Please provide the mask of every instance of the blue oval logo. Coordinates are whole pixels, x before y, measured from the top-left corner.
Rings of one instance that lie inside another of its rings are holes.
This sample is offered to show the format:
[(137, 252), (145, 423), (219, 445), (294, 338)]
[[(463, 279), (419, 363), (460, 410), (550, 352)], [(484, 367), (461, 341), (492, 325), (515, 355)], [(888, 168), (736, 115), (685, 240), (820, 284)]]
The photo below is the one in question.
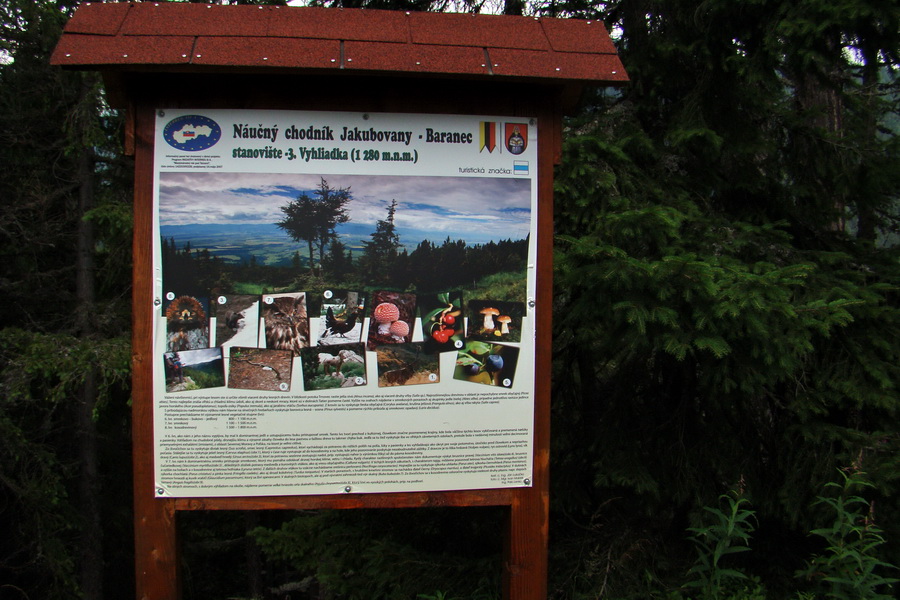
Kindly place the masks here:
[(198, 115), (185, 115), (171, 120), (165, 127), (163, 131), (163, 137), (169, 145), (181, 151), (194, 152), (208, 149), (214, 145), (220, 140), (222, 132), (220, 126), (213, 120), (207, 117)]

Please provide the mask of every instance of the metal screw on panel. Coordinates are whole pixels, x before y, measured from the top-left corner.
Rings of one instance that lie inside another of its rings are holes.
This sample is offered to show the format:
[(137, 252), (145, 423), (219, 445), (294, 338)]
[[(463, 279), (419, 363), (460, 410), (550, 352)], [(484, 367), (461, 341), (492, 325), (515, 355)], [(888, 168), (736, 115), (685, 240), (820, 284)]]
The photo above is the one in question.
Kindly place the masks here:
[(528, 304), (529, 308), (533, 308), (536, 306), (536, 302), (534, 299), (530, 299), (528, 302)]
[(345, 485), (344, 492), (346, 493), (350, 493), (352, 490), (352, 486), (348, 486), (350, 485), (346, 486)]
[(531, 119), (530, 121), (530, 125), (533, 126), (537, 125), (536, 124), (536, 120), (535, 119)]
[(157, 488), (156, 491), (157, 495), (161, 495), (164, 494), (165, 490), (162, 488)]
[(524, 485), (531, 485), (531, 481), (529, 478), (525, 478), (523, 481)]
[[(162, 302), (160, 298), (155, 298), (153, 302), (154, 306), (160, 306)], [(160, 116), (164, 116), (163, 113), (163, 111), (160, 111)]]

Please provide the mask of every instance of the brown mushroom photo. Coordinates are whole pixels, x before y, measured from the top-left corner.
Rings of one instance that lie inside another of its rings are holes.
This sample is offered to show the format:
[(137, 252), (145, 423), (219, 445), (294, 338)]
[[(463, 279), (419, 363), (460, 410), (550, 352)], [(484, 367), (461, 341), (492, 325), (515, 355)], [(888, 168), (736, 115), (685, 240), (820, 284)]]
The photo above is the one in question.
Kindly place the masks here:
[(472, 339), (490, 342), (521, 342), (522, 321), (525, 313), (525, 303), (480, 299), (476, 300), (469, 300), (467, 306), (468, 325), (467, 339)]

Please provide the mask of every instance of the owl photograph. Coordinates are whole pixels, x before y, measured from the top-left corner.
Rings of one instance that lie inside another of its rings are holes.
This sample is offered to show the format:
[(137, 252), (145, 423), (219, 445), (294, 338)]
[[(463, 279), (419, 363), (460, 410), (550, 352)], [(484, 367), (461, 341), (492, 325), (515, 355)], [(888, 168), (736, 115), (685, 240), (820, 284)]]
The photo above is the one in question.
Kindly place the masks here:
[(166, 319), (167, 339), (167, 352), (178, 352), (188, 350), (200, 349), (209, 347), (209, 325), (207, 315), (207, 298), (199, 299), (193, 296), (184, 295), (173, 298), (166, 307), (164, 313)]
[(263, 297), (262, 312), (267, 349), (293, 350), (295, 356), (299, 355), (300, 348), (310, 347), (309, 335), (309, 323), (306, 304), (306, 294), (302, 292), (285, 294), (267, 295)]

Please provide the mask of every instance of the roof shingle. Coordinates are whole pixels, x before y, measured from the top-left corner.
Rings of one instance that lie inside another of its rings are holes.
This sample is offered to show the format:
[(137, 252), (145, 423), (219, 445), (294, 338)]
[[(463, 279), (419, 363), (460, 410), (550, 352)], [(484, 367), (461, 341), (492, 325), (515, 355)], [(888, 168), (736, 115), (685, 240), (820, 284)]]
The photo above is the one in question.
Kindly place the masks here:
[(72, 68), (126, 71), (171, 66), (200, 72), (208, 68), (237, 67), (262, 72), (273, 67), (305, 70), (342, 69), (401, 74), (408, 73), (481, 77), (524, 78), (559, 82), (616, 84), (628, 79), (602, 22), (507, 16), (294, 7), (205, 5), (190, 3), (85, 3), (79, 7), (67, 25), (50, 62)]

